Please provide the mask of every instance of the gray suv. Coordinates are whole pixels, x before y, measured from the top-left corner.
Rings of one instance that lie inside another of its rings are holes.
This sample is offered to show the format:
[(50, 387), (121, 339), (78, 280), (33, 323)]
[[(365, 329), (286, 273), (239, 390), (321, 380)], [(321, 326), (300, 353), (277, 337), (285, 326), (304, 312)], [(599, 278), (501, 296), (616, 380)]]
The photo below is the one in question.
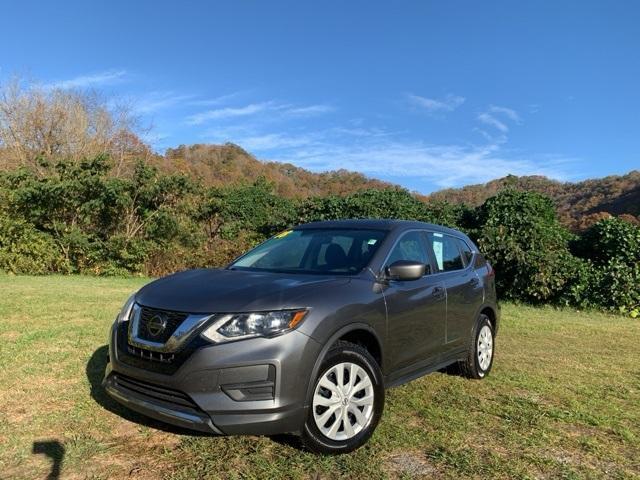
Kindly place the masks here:
[(217, 434), (298, 434), (309, 449), (324, 453), (341, 453), (356, 449), (369, 440), (383, 412), (385, 389), (449, 366), (470, 378), (483, 379), (491, 369), (499, 320), (493, 270), (467, 236), (458, 231), (426, 223), (392, 220), (348, 220), (311, 223), (280, 233), (239, 258), (224, 269), (203, 269), (180, 272), (150, 283), (129, 298), (112, 327), (104, 387), (113, 398), (137, 412), (180, 426)]

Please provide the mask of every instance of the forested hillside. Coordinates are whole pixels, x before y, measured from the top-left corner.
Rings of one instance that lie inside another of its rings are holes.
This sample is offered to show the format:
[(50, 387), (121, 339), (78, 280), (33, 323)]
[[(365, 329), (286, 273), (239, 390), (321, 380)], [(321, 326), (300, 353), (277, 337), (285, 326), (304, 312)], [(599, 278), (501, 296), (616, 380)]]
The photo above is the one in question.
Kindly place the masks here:
[[(208, 145), (199, 144), (168, 149), (164, 156), (155, 156), (155, 162), (167, 173), (183, 173), (197, 177), (209, 186), (249, 183), (261, 177), (266, 179), (273, 184), (277, 193), (288, 198), (305, 198), (311, 196), (334, 195), (345, 195), (366, 189), (382, 189), (392, 187), (391, 183), (369, 178), (360, 173), (344, 170), (316, 173), (290, 164), (260, 161), (239, 146), (233, 144), (219, 145)], [(442, 190), (425, 196), (417, 194), (418, 198), (428, 203), (432, 201), (479, 206), (489, 198), (508, 188), (540, 193), (550, 197), (555, 203), (560, 220), (572, 230), (579, 231), (610, 215), (619, 216), (632, 223), (640, 224), (640, 171), (633, 171), (625, 175), (593, 179), (574, 183), (557, 181), (541, 176), (508, 176), (482, 184)]]
[(635, 170), (623, 176), (609, 176), (598, 179), (591, 179), (575, 183), (555, 181), (542, 176), (508, 176), (483, 184), (466, 186), (462, 188), (441, 190), (426, 197), (427, 200), (438, 200), (458, 204), (465, 204), (477, 207), (499, 192), (508, 188), (514, 188), (521, 191), (532, 191), (546, 195), (554, 201), (561, 221), (573, 230), (582, 230), (608, 215), (620, 216), (624, 219), (633, 223), (640, 224), (640, 171)]
[[(154, 161), (166, 173), (184, 173), (198, 178), (210, 186), (250, 183), (261, 177), (273, 184), (277, 194), (290, 198), (305, 198), (311, 196), (334, 195), (345, 195), (367, 189), (382, 189), (392, 187), (391, 183), (369, 178), (360, 173), (344, 170), (316, 173), (285, 163), (261, 161), (235, 144), (217, 145), (197, 144), (168, 149), (165, 154), (154, 156)], [(507, 176), (487, 183), (437, 191), (429, 195), (415, 195), (427, 203), (434, 201), (477, 207), (484, 203), (487, 199), (508, 188), (545, 194), (554, 201), (561, 222), (574, 231), (581, 231), (609, 215), (620, 216), (631, 223), (640, 224), (640, 171), (632, 171), (625, 175), (591, 179), (574, 183), (557, 181), (541, 176)]]
[(261, 177), (274, 184), (277, 193), (285, 197), (294, 198), (332, 194), (342, 195), (370, 188), (380, 189), (393, 186), (387, 182), (371, 179), (360, 173), (344, 170), (314, 173), (299, 167), (286, 163), (260, 161), (239, 146), (233, 144), (217, 145), (198, 144), (168, 149), (164, 156), (156, 157), (163, 170), (169, 173), (178, 172), (196, 176), (209, 186), (220, 186), (232, 184), (250, 183)]

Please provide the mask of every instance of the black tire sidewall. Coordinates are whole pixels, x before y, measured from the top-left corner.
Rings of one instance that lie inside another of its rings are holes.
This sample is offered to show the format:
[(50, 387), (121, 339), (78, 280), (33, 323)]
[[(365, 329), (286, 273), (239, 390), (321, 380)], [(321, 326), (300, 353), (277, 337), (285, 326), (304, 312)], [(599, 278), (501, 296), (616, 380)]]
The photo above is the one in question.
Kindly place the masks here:
[[(385, 393), (382, 374), (378, 365), (368, 352), (361, 347), (351, 344), (339, 344), (330, 349), (322, 363), (318, 375), (314, 379), (308, 402), (309, 407), (306, 421), (303, 428), (303, 438), (307, 446), (314, 451), (327, 454), (344, 453), (354, 450), (365, 443), (373, 433), (380, 419), (384, 406), (384, 399)], [(373, 415), (367, 427), (352, 438), (344, 441), (335, 441), (328, 438), (319, 431), (313, 415), (313, 396), (318, 382), (330, 367), (343, 362), (348, 362), (357, 364), (366, 370), (373, 384), (374, 396)]]

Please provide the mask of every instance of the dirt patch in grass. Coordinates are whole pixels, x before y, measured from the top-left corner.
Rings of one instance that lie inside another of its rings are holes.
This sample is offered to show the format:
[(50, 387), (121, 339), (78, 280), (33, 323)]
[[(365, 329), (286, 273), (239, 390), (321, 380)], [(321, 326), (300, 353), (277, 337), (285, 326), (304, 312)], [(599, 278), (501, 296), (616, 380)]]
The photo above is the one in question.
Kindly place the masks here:
[(4, 332), (0, 334), (0, 341), (5, 342), (13, 342), (17, 341), (20, 337), (21, 336), (20, 332), (14, 331), (7, 331), (9, 332)]
[(409, 451), (398, 451), (394, 452), (387, 457), (383, 464), (383, 468), (388, 475), (393, 478), (429, 478), (433, 479), (444, 478), (443, 472), (435, 465), (420, 451), (411, 450)]

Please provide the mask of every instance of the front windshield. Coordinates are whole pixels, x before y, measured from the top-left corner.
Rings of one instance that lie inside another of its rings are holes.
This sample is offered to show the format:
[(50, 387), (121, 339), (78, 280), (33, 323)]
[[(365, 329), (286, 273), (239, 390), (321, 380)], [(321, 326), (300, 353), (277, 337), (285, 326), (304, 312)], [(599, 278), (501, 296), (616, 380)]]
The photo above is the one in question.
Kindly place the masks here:
[(386, 231), (363, 229), (303, 229), (284, 231), (250, 251), (231, 264), (228, 268), (235, 269), (260, 270), (293, 273), (334, 274), (354, 274), (360, 272), (368, 263), (386, 235)]

